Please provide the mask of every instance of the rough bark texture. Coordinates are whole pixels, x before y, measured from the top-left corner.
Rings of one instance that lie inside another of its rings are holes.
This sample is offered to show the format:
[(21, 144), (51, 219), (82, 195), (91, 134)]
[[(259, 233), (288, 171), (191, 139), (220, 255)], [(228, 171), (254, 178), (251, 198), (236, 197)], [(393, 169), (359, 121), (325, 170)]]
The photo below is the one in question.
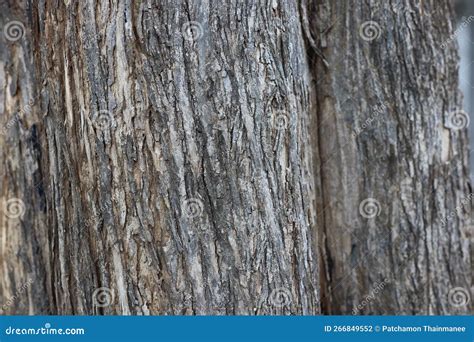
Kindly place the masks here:
[[(0, 2), (0, 26), (19, 20), (26, 29), (22, 40), (0, 39), (0, 110), (5, 128), (0, 137), (0, 193), (5, 204), (0, 231), (0, 307), (4, 313), (29, 314), (289, 314), (349, 313), (466, 313), (472, 305), (452, 305), (448, 299), (453, 288), (471, 289), (471, 269), (468, 221), (462, 214), (443, 221), (471, 193), (467, 180), (467, 131), (452, 129), (449, 113), (459, 107), (456, 46), (439, 47), (453, 31), (448, 1), (373, 2), (331, 1), (143, 1), (43, 0), (19, 4), (13, 1)], [(361, 25), (371, 19), (381, 26), (381, 34), (373, 41), (360, 32)], [(24, 215), (12, 214), (9, 200), (19, 198), (24, 204)], [(361, 308), (366, 296), (382, 283), (383, 290)], [(376, 217), (370, 211), (372, 203), (381, 205)]]
[[(4, 58), (6, 113), (43, 91), (33, 113), (5, 136), (12, 140), (2, 155), (11, 173), (4, 176), (3, 195), (13, 194), (26, 202), (26, 214), (20, 222), (7, 222), (2, 257), (7, 276), (2, 276), (2, 295), (8, 298), (25, 278), (34, 272), (34, 294), (43, 293), (42, 302), (24, 300), (21, 308), (12, 306), (12, 312), (56, 313), (183, 314), (217, 314), (318, 313), (318, 270), (311, 228), (314, 223), (311, 147), (308, 143), (310, 80), (297, 4), (292, 2), (245, 2), (118, 1), (40, 1), (30, 13), (27, 26), (33, 30), (19, 45), (7, 46), (6, 53), (21, 53), (33, 66), (13, 66), (11, 55)], [(112, 305), (97, 308), (93, 300), (95, 289), (109, 287)], [(44, 194), (33, 188), (36, 174), (43, 176)], [(20, 249), (32, 250), (14, 262), (8, 262)], [(41, 150), (26, 145), (33, 137), (41, 142)], [(24, 268), (22, 275), (15, 269), (19, 262)], [(32, 78), (29, 82), (21, 77), (25, 74)], [(39, 251), (43, 259), (34, 259)]]
[[(472, 229), (469, 225), (470, 201), (471, 189), (468, 180), (468, 143), (465, 129), (458, 130), (450, 112), (461, 109), (461, 99), (458, 91), (456, 41), (448, 40), (454, 29), (452, 8), (447, 1), (376, 1), (372, 2), (318, 1), (313, 12), (316, 25), (313, 34), (318, 37), (329, 66), (317, 61), (315, 74), (325, 76), (316, 80), (317, 118), (315, 133), (318, 137), (316, 172), (320, 180), (319, 209), (322, 261), (322, 312), (342, 314), (348, 313), (395, 314), (443, 314), (468, 312), (471, 304), (453, 306), (453, 294), (462, 287), (464, 296), (470, 291), (472, 270), (469, 241)], [(357, 306), (381, 283), (383, 289), (362, 308)], [(465, 215), (449, 216), (459, 212)]]

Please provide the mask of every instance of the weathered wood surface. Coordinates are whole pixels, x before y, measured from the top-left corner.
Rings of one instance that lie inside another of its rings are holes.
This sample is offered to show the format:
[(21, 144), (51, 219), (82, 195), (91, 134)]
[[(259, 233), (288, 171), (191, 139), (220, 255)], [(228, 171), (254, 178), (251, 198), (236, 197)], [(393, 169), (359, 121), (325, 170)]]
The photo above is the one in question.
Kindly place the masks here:
[[(217, 314), (318, 313), (318, 270), (313, 238), (314, 213), (312, 199), (313, 185), (309, 136), (310, 80), (297, 4), (291, 2), (249, 3), (240, 2), (187, 4), (174, 1), (112, 2), (72, 1), (45, 1), (32, 10), (32, 34), (25, 40), (33, 42), (27, 57), (35, 61), (31, 70), (33, 87), (27, 98), (43, 92), (32, 117), (10, 134), (20, 153), (33, 153), (23, 147), (35, 122), (42, 148), (32, 160), (6, 151), (2, 157), (17, 174), (5, 176), (13, 188), (18, 183), (24, 188), (16, 194), (26, 201), (26, 215), (18, 226), (30, 235), (7, 240), (8, 250), (2, 252), (3, 258), (9, 258), (18, 246), (34, 248), (28, 240), (33, 234), (43, 241), (35, 247), (45, 256), (34, 268), (30, 263), (21, 277), (14, 269), (18, 263), (2, 260), (8, 271), (2, 281), (6, 292), (32, 271), (39, 273), (35, 279), (48, 289), (41, 304), (31, 301), (32, 311), (53, 313), (190, 314)], [(46, 189), (42, 199), (46, 204), (40, 213), (46, 222), (35, 222), (39, 211), (30, 170), (36, 161)], [(11, 58), (6, 58), (6, 93), (18, 104), (23, 91), (11, 78), (23, 76), (11, 71)], [(112, 305), (101, 308), (93, 307), (94, 290), (106, 286)], [(18, 46), (8, 46), (7, 51), (15, 51), (28, 43), (22, 41)]]

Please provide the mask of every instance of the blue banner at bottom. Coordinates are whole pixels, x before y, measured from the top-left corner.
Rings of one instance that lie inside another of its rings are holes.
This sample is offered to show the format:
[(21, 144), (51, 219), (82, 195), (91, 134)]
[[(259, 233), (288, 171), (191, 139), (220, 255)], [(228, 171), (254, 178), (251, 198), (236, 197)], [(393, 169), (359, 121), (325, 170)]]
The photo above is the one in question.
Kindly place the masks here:
[(215, 341), (270, 342), (286, 341), (290, 342), (307, 341), (417, 341), (439, 341), (474, 342), (474, 317), (470, 316), (262, 316), (251, 317), (245, 316), (91, 316), (0, 316), (0, 342), (17, 341), (115, 341), (157, 341), (170, 342), (179, 341), (194, 342), (203, 341), (210, 342)]

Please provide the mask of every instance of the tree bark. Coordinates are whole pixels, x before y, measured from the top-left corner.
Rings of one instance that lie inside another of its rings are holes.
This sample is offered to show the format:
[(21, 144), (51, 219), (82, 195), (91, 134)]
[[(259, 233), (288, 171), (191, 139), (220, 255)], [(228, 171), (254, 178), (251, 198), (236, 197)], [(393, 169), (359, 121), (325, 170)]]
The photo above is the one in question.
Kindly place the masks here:
[[(28, 314), (342, 314), (432, 314), (465, 313), (472, 309), (471, 302), (459, 304), (459, 296), (469, 296), (471, 282), (470, 233), (468, 216), (450, 214), (470, 211), (464, 200), (469, 194), (466, 129), (459, 129), (451, 114), (459, 109), (456, 45), (441, 46), (453, 32), (449, 1), (396, 2), (300, 1), (143, 1), (43, 0), (0, 3), (0, 22), (4, 32), (0, 43), (0, 110), (5, 128), (0, 136), (0, 193), (4, 202), (0, 240), (0, 308), (3, 313)], [(19, 40), (5, 34), (15, 21), (24, 34)]]
[[(21, 221), (9, 221), (3, 232), (7, 248), (2, 250), (2, 263), (7, 269), (2, 280), (2, 295), (11, 297), (16, 286), (30, 276), (34, 278), (32, 293), (43, 293), (43, 301), (23, 300), (24, 306), (11, 306), (11, 312), (69, 314), (219, 314), (318, 313), (318, 270), (312, 232), (314, 221), (311, 145), (307, 144), (310, 113), (310, 80), (297, 3), (210, 2), (192, 3), (177, 1), (116, 1), (108, 3), (89, 1), (39, 1), (27, 20), (32, 32), (19, 44), (6, 46), (7, 53), (22, 50), (25, 59), (35, 61), (29, 71), (32, 81), (13, 85), (12, 78), (22, 78), (10, 65), (11, 58), (4, 58), (8, 111), (42, 91), (34, 113), (7, 136), (16, 141), (6, 145), (19, 150), (15, 156), (7, 149), (2, 157), (17, 174), (4, 176), (12, 186), (3, 185), (3, 196), (14, 194), (25, 202), (27, 212)], [(44, 258), (34, 262), (35, 252), (18, 258), (18, 262), (9, 261), (19, 248), (40, 251)], [(42, 174), (45, 193), (37, 199), (32, 170)], [(42, 149), (32, 150), (25, 146), (34, 128)], [(25, 265), (21, 275), (14, 270), (18, 263)], [(34, 152), (39, 158), (26, 158)]]
[(320, 180), (318, 207), (322, 262), (322, 312), (335, 314), (441, 314), (470, 312), (473, 304), (469, 302), (472, 274), (469, 240), (473, 229), (469, 224), (472, 192), (469, 182), (466, 124), (466, 115), (461, 112), (461, 98), (458, 88), (458, 59), (455, 39), (449, 39), (455, 29), (453, 11), (448, 1), (377, 2), (319, 1), (313, 9), (314, 34), (318, 39), (330, 67), (325, 67), (320, 60), (314, 63), (316, 79), (317, 119), (314, 130), (318, 140), (316, 155), (316, 179)]

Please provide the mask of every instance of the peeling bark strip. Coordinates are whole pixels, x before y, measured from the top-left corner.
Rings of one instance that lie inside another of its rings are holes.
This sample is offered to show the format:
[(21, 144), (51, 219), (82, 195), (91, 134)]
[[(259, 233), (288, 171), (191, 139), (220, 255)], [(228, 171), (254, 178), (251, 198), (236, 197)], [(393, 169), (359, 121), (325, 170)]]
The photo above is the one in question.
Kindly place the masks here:
[[(8, 299), (17, 285), (33, 273), (34, 285), (28, 290), (35, 298), (24, 298), (10, 312), (22, 313), (89, 314), (263, 314), (277, 313), (318, 314), (318, 265), (311, 231), (315, 222), (312, 197), (314, 193), (308, 128), (310, 116), (310, 80), (297, 3), (284, 1), (270, 3), (151, 1), (38, 1), (32, 9), (17, 9), (28, 32), (24, 39), (14, 44), (2, 41), (2, 69), (7, 83), (3, 87), (5, 114), (12, 117), (14, 105), (26, 102), (25, 92), (42, 93), (33, 115), (25, 117), (3, 140), (2, 160), (11, 174), (3, 174), (2, 195), (20, 197), (28, 208), (23, 220), (3, 224), (1, 255), (2, 272), (0, 294)], [(42, 173), (46, 206), (40, 211), (31, 171)], [(36, 160), (25, 155), (31, 152), (25, 145), (34, 124), (41, 144)], [(16, 65), (20, 55), (33, 64), (27, 71)], [(12, 261), (18, 250), (30, 251)]]
[(189, 2), (177, 0), (151, 1), (29, 0), (23, 5), (0, 1), (0, 118), (5, 129), (0, 132), (0, 193), (2, 204), (0, 235), (0, 306), (5, 313), (28, 314), (310, 314), (327, 313), (393, 314), (406, 313), (428, 314), (467, 313), (472, 307), (470, 289), (472, 268), (467, 217), (450, 213), (470, 210), (463, 200), (472, 194), (467, 179), (466, 115), (459, 109), (460, 97), (457, 88), (457, 57), (450, 38), (453, 32), (447, 0), (415, 2), (397, 1), (357, 2), (338, 0)]
[[(318, 202), (318, 227), (320, 231), (322, 262), (322, 311), (331, 314), (348, 314), (358, 306), (374, 285), (383, 281), (388, 284), (381, 293), (361, 309), (360, 314), (458, 314), (473, 312), (469, 294), (472, 283), (472, 265), (469, 241), (472, 231), (469, 221), (470, 206), (462, 206), (462, 200), (472, 192), (468, 183), (466, 117), (459, 114), (461, 100), (457, 82), (458, 60), (454, 41), (442, 46), (454, 32), (452, 9), (448, 1), (323, 1), (316, 2), (312, 9), (313, 34), (317, 39), (329, 64), (327, 69), (320, 60), (314, 63), (317, 104), (317, 121), (314, 136), (318, 136), (318, 147), (316, 158), (316, 176), (321, 186)], [(462, 288), (462, 305), (454, 304), (452, 290)], [(446, 223), (445, 218), (461, 206), (465, 215), (457, 215)]]

